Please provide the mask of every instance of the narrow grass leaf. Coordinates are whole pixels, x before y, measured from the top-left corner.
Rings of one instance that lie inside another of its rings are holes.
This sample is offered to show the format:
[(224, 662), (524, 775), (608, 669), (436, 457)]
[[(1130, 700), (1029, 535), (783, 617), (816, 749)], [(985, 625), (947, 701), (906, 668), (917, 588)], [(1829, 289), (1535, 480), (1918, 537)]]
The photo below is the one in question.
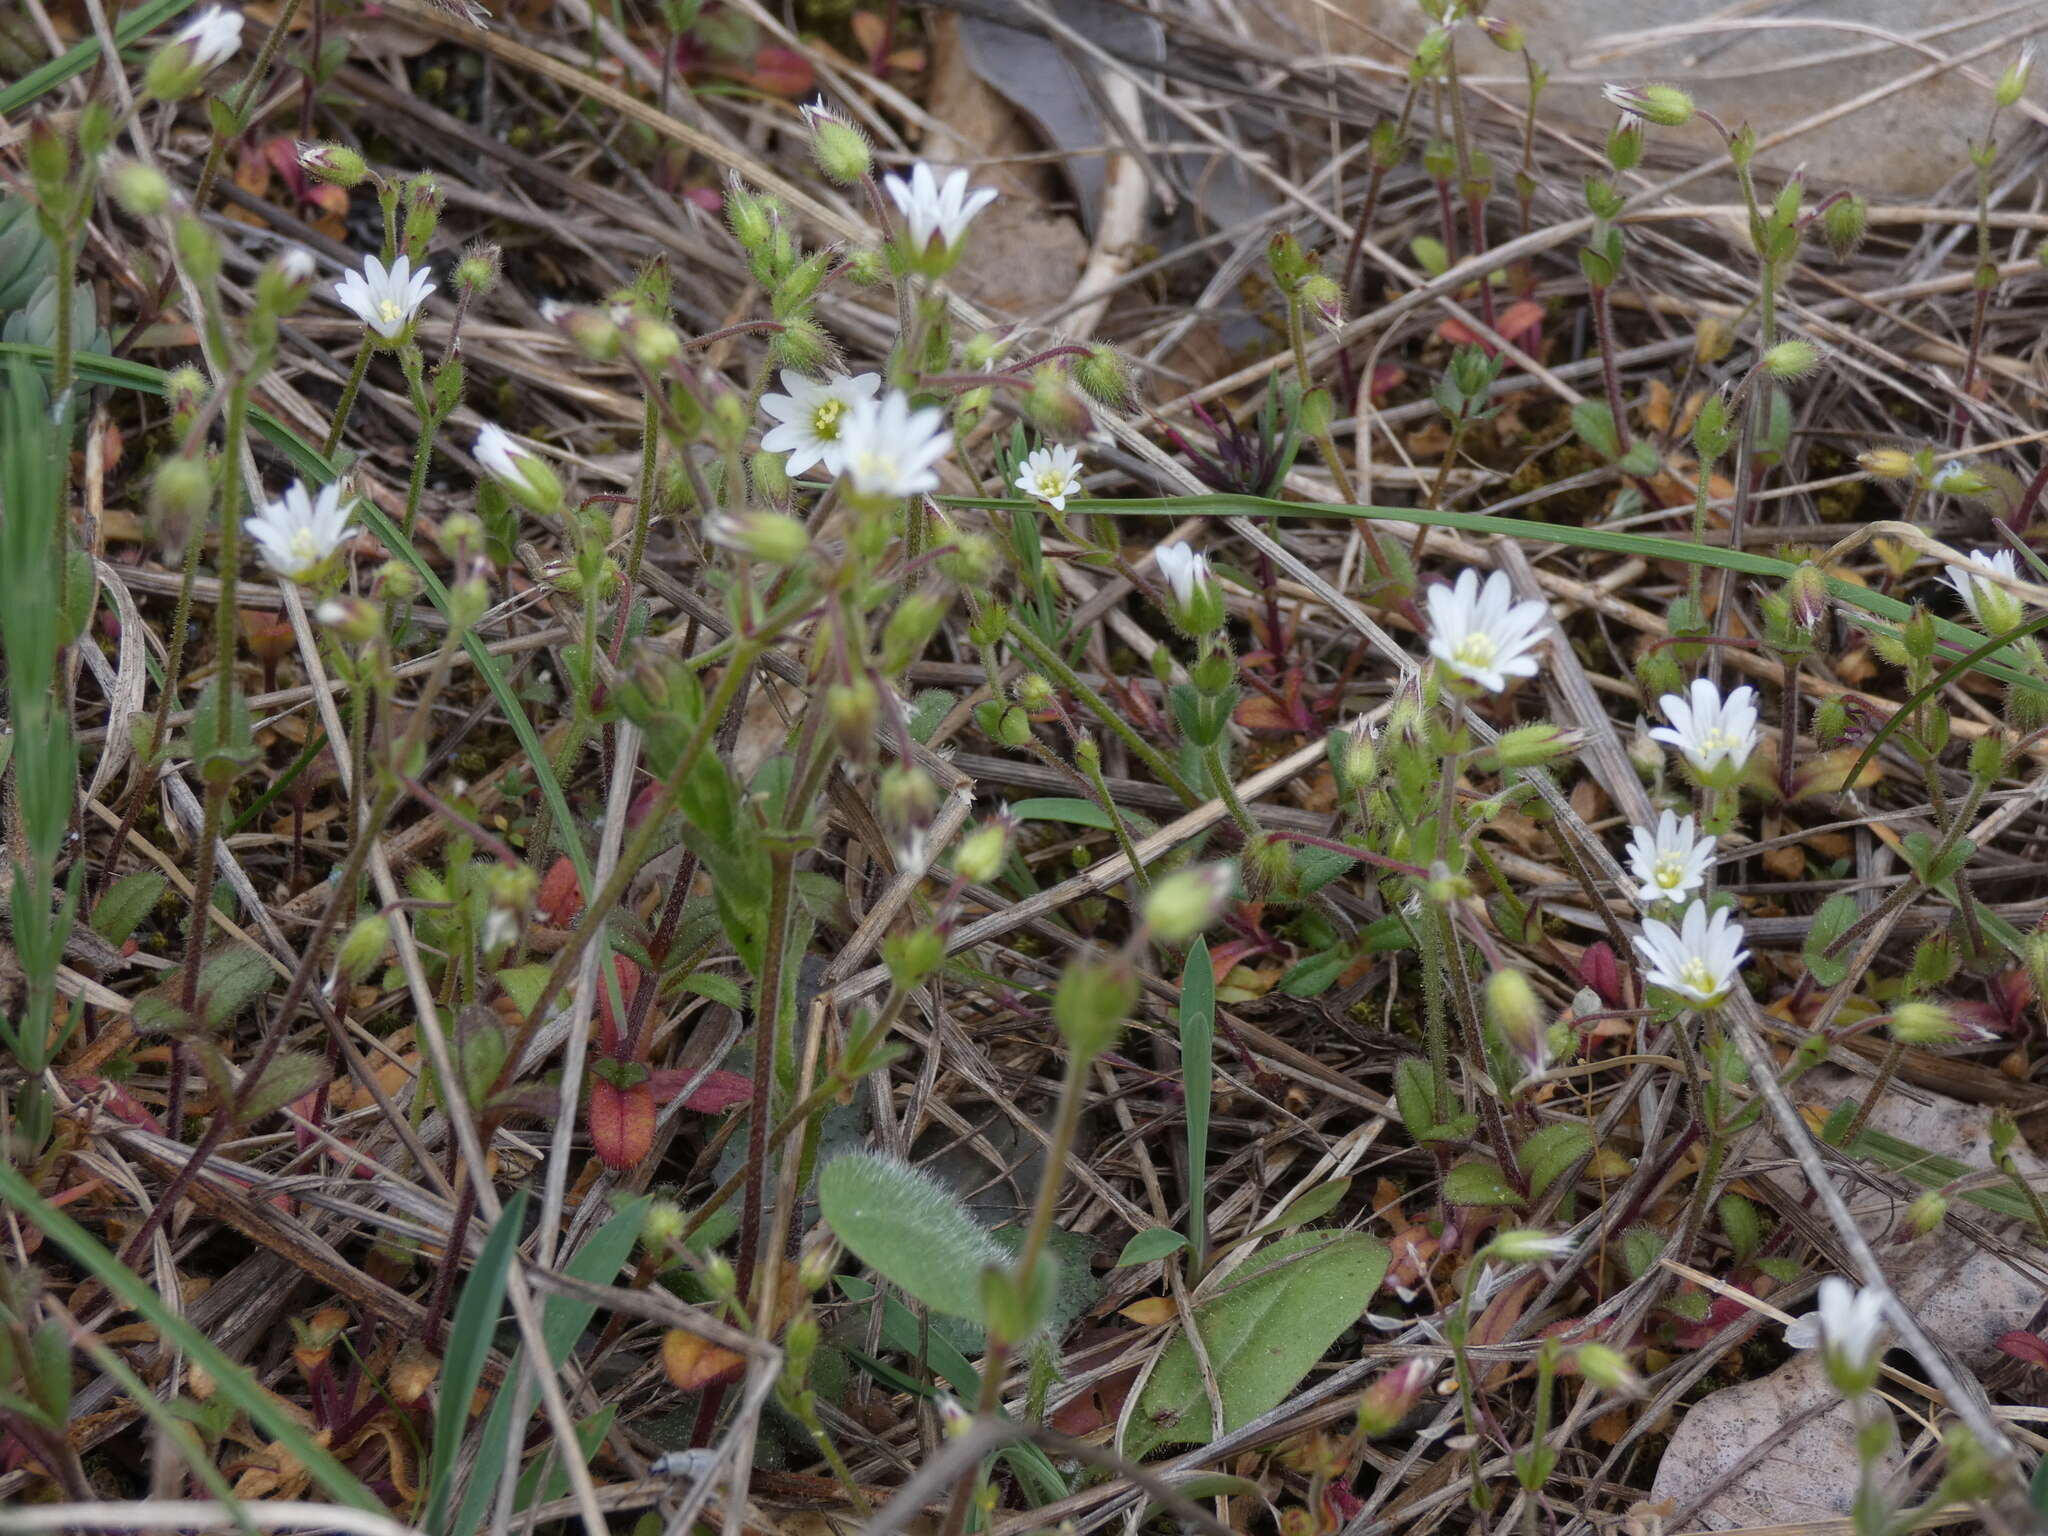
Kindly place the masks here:
[(422, 1526), (434, 1536), (442, 1536), (452, 1494), (452, 1475), (469, 1416), (470, 1404), (481, 1376), (502, 1306), (507, 1274), (517, 1249), (528, 1199), (526, 1190), (520, 1190), (503, 1207), (463, 1288), (451, 1321), (441, 1374), (429, 1473), (429, 1497)]
[(1184, 967), (1179, 1013), (1179, 1031), (1190, 1187), (1187, 1229), (1194, 1273), (1199, 1276), (1206, 1267), (1206, 1166), (1213, 1087), (1213, 1039), (1215, 1012), (1214, 972), (1206, 939), (1198, 936), (1191, 948)]

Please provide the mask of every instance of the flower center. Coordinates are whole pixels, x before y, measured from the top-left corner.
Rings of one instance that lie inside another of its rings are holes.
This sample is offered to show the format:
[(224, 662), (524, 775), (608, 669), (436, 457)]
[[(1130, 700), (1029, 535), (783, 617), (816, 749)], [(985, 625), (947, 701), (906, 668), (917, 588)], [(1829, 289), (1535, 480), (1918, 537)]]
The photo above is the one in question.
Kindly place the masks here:
[(815, 407), (813, 414), (813, 435), (821, 441), (836, 441), (839, 435), (839, 422), (845, 410), (845, 402), (833, 397), (822, 402)]
[(1685, 987), (1698, 994), (1710, 996), (1719, 993), (1720, 983), (1703, 958), (1690, 957), (1682, 964), (1677, 976)]
[(1492, 636), (1482, 631), (1467, 633), (1453, 649), (1453, 660), (1461, 666), (1477, 669), (1489, 669), (1499, 654), (1499, 646)]
[(378, 302), (377, 313), (384, 324), (395, 324), (403, 318), (404, 312), (403, 306), (394, 298), (386, 297)]
[(1717, 725), (1701, 733), (1700, 743), (1704, 754), (1714, 756), (1733, 752), (1740, 743), (1736, 735), (1722, 726)]
[(313, 531), (303, 527), (293, 531), (287, 542), (288, 553), (298, 569), (303, 571), (317, 564), (323, 557), (323, 551)]
[(1653, 883), (1662, 890), (1671, 891), (1678, 889), (1684, 880), (1685, 864), (1683, 857), (1675, 852), (1664, 852), (1657, 856), (1653, 869)]
[(1056, 470), (1045, 470), (1038, 475), (1036, 483), (1039, 495), (1047, 499), (1063, 496), (1067, 490), (1065, 475)]

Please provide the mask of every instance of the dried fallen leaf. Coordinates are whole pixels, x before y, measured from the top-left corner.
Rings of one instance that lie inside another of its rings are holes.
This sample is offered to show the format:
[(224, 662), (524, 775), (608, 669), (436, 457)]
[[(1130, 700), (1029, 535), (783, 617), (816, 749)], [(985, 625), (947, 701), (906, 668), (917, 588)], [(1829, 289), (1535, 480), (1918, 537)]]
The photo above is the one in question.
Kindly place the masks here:
[(665, 1334), (662, 1350), (663, 1367), (670, 1381), (680, 1391), (695, 1391), (736, 1375), (744, 1365), (744, 1358), (735, 1352), (713, 1344), (686, 1330), (674, 1329)]

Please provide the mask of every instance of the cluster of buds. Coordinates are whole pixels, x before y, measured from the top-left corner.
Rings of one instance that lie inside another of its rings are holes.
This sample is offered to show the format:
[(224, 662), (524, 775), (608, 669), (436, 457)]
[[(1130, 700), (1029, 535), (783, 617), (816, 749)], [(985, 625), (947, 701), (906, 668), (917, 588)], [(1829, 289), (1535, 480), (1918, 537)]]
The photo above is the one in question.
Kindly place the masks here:
[(1305, 250), (1295, 235), (1284, 231), (1273, 235), (1268, 248), (1269, 270), (1278, 289), (1290, 307), (1314, 314), (1328, 328), (1337, 329), (1344, 320), (1342, 291), (1339, 284), (1322, 271), (1320, 257)]

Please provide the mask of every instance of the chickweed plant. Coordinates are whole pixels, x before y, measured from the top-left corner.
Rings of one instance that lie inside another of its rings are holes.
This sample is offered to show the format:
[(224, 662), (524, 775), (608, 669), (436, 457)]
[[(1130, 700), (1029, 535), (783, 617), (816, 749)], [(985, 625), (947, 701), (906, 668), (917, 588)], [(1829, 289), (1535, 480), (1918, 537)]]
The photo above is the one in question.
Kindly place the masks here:
[[(2037, 1270), (2044, 1202), (2013, 1111), (2034, 1108), (2048, 1022), (2034, 782), (2048, 747), (2047, 568), (2029, 544), (2046, 470), (2005, 304), (2030, 302), (2006, 204), (2029, 54), (1985, 82), (1965, 266), (1930, 233), (1919, 284), (1868, 299), (1931, 348), (1916, 374), (1848, 298), (1881, 281), (1858, 243), (1929, 211), (1873, 209), (1852, 187), (1807, 187), (1718, 89), (1615, 81), (1592, 136), (1542, 131), (1544, 58), (1572, 51), (1461, 0), (1422, 0), (1418, 41), (1383, 80), (1290, 63), (1288, 111), (1342, 106), (1282, 156), (1175, 76), (1153, 104), (1179, 125), (1104, 132), (1096, 334), (1066, 335), (990, 295), (1036, 198), (923, 155), (925, 24), (891, 4), (374, 13), (325, 1), (38, 10), (50, 55), (0, 91), (0, 659), (7, 944), (0, 956), (0, 1497), (10, 1530), (332, 1525), (362, 1533), (759, 1527), (821, 1508), (837, 1527), (1256, 1531), (1651, 1529), (1658, 1447), (1714, 1422), (1713, 1388), (1811, 1362), (1853, 1426), (1853, 1457), (1812, 1470), (1860, 1536), (1976, 1518), (2029, 1529), (2047, 1503), (2007, 1406), (2033, 1400), (2038, 1296), (1979, 1331), (1919, 1314), (1929, 1246)], [(1268, 211), (1152, 261), (1130, 216), (1194, 145), (1235, 146)], [(1909, 1140), (1907, 1086), (1996, 1109), (1986, 1155)], [(1216, 370), (1178, 346), (1197, 300), (1237, 299), (1261, 344)], [(1698, 215), (1700, 257), (1674, 280), (1669, 199), (1725, 176), (1732, 224)], [(1139, 79), (1086, 38), (1063, 56), (1119, 85)]]

